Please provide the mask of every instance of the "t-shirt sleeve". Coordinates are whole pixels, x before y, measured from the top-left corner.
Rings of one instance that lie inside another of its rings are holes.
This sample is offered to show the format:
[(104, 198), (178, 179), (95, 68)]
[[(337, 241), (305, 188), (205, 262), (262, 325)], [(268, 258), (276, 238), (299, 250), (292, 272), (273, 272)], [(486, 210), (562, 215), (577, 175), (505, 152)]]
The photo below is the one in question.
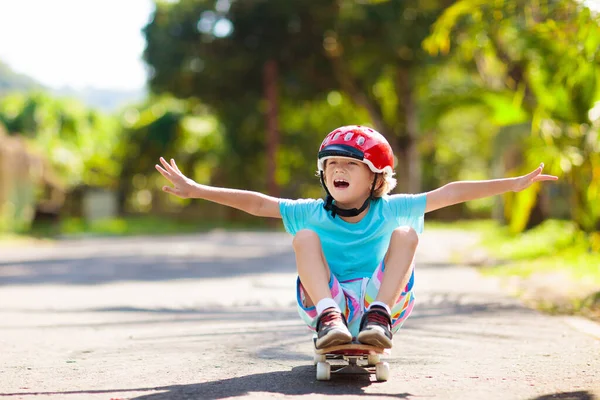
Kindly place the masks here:
[(419, 194), (398, 194), (389, 196), (388, 201), (393, 214), (398, 222), (399, 226), (409, 226), (419, 233), (423, 233), (424, 221), (424, 217), (426, 206), (426, 193)]
[(294, 235), (299, 231), (306, 228), (309, 218), (314, 215), (318, 208), (318, 207), (322, 206), (322, 201), (311, 199), (300, 199), (296, 200), (284, 199), (280, 199), (279, 203), (280, 211), (285, 229), (289, 234)]

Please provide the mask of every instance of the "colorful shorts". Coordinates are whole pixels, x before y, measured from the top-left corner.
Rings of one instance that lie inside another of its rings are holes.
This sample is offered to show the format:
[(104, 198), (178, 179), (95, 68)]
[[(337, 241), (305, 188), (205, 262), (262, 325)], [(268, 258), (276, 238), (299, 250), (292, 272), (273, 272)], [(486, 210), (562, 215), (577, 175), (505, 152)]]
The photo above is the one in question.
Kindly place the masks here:
[[(350, 332), (355, 338), (358, 333), (362, 316), (369, 306), (375, 299), (379, 290), (383, 276), (384, 266), (382, 262), (370, 278), (359, 278), (348, 281), (339, 282), (335, 276), (331, 274), (329, 285), (333, 298), (345, 314)], [(392, 320), (392, 333), (398, 331), (413, 309), (414, 303), (413, 287), (414, 277), (414, 264), (413, 271), (406, 287), (391, 310)], [(317, 315), (316, 306), (305, 307), (306, 293), (298, 277), (297, 284), (297, 305), (300, 316), (312, 330), (316, 330)]]

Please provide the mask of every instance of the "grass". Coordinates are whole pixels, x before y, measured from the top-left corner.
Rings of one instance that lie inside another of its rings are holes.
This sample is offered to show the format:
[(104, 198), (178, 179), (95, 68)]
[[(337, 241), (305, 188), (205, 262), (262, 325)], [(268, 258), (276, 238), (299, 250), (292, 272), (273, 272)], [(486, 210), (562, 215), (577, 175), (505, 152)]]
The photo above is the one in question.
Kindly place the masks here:
[(491, 269), (495, 274), (515, 275), (526, 277), (539, 272), (552, 272), (561, 271), (576, 280), (588, 280), (600, 286), (600, 253), (591, 251), (591, 245), (587, 236), (582, 232), (570, 221), (549, 220), (533, 229), (518, 235), (510, 235), (505, 227), (497, 226), (495, 232), (491, 230), (484, 233), (481, 245), (485, 248), (494, 259), (498, 260), (500, 265)]
[(58, 224), (45, 224), (37, 226), (28, 231), (15, 234), (0, 234), (0, 243), (15, 243), (43, 239), (54, 239), (60, 237), (85, 236), (113, 236), (162, 235), (194, 233), (211, 231), (215, 229), (234, 230), (263, 230), (269, 228), (263, 224), (240, 222), (236, 223), (230, 222), (183, 219), (153, 216), (129, 216), (129, 217), (105, 219), (89, 222), (76, 218), (68, 218), (63, 220)]
[(119, 218), (100, 220), (89, 223), (80, 219), (68, 219), (63, 222), (60, 231), (65, 235), (80, 235), (84, 234), (100, 236), (122, 236), (145, 235), (163, 235), (204, 232), (216, 229), (249, 229), (253, 225), (241, 223), (226, 223), (209, 221), (177, 220), (152, 216), (139, 216), (133, 217)]
[[(453, 223), (435, 223), (427, 225), (436, 229), (465, 229), (477, 232), (481, 235), (480, 245), (493, 262), (481, 270), (486, 274), (503, 278), (517, 279), (520, 283), (520, 294), (523, 298), (527, 297), (529, 303), (544, 311), (554, 313), (582, 314), (600, 320), (600, 252), (595, 250), (596, 244), (589, 236), (577, 229), (576, 225), (570, 221), (549, 220), (530, 230), (518, 235), (511, 234), (507, 228), (493, 221), (485, 220)], [(544, 296), (531, 294), (527, 289), (528, 286), (532, 288), (539, 282), (549, 285), (554, 285), (556, 292), (553, 298), (546, 293)]]

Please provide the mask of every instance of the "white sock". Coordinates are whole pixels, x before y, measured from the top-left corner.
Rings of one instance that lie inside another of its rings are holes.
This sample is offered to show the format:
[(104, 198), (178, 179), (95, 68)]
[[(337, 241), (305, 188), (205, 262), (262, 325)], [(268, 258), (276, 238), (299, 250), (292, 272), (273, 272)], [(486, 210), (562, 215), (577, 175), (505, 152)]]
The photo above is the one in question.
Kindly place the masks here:
[(386, 308), (385, 309), (389, 315), (391, 315), (391, 311), (388, 305), (380, 301), (373, 301), (375, 302), (371, 303), (368, 310), (369, 310), (374, 306), (378, 306), (384, 308)]
[(336, 310), (341, 312), (341, 311), (337, 303), (331, 298), (325, 298), (321, 300), (316, 304), (317, 315), (320, 315), (325, 309), (330, 308), (335, 308)]

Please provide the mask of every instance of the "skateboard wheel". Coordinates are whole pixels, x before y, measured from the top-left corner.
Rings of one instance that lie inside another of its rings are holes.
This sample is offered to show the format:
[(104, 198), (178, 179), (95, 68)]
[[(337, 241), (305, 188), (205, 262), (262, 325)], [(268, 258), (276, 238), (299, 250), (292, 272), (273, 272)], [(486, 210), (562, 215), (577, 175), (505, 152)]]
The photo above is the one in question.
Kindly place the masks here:
[(330, 380), (331, 376), (331, 365), (325, 362), (318, 362), (316, 365), (316, 379), (319, 380)]
[(379, 362), (375, 365), (376, 369), (375, 373), (377, 381), (387, 381), (389, 378), (389, 364), (386, 362)]
[(316, 365), (320, 362), (326, 362), (326, 355), (322, 354), (314, 354), (313, 359), (314, 365)]
[(380, 362), (380, 356), (376, 354), (370, 354), (369, 356), (368, 354), (367, 362), (369, 366), (374, 366), (378, 363)]

